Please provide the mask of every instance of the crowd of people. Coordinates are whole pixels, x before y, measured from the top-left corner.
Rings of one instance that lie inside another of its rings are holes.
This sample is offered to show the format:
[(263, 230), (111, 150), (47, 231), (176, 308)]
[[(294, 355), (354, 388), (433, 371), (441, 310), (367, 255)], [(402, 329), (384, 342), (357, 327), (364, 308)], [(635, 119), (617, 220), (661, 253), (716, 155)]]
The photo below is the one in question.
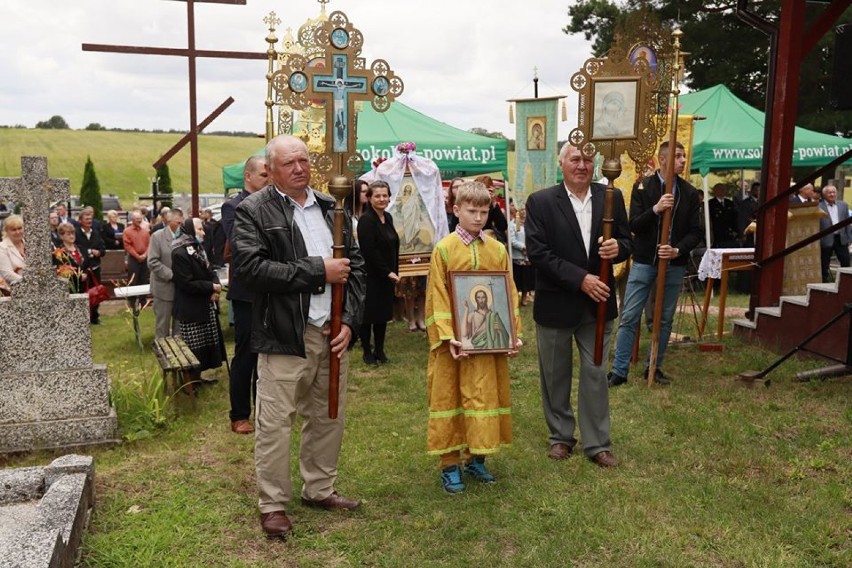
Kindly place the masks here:
[[(130, 284), (150, 284), (157, 337), (180, 335), (202, 363), (192, 380), (202, 380), (201, 371), (220, 367), (226, 355), (219, 319), (220, 296), (226, 284), (236, 343), (229, 378), (231, 430), (240, 435), (254, 434), (261, 529), (270, 538), (284, 537), (293, 530), (287, 511), (294, 497), (291, 469), (291, 431), (297, 415), (302, 418), (299, 456), (300, 496), (303, 505), (328, 510), (354, 510), (361, 502), (339, 494), (335, 487), (345, 422), (350, 353), (359, 340), (366, 366), (390, 364), (394, 354), (386, 346), (387, 327), (399, 299), (411, 331), (425, 331), (429, 349), (426, 377), (428, 413), (426, 448), (437, 461), (441, 486), (449, 494), (464, 492), (466, 479), (489, 484), (497, 480), (485, 460), (513, 442), (508, 359), (523, 349), (521, 308), (532, 303), (544, 421), (548, 431), (546, 456), (559, 462), (581, 450), (588, 460), (603, 468), (618, 466), (610, 434), (609, 390), (626, 382), (639, 318), (655, 285), (660, 259), (667, 263), (654, 382), (666, 386), (674, 380), (662, 370), (677, 301), (690, 257), (704, 242), (702, 194), (683, 177), (686, 151), (678, 142), (672, 152), (676, 177), (672, 191), (666, 191), (663, 175), (670, 155), (667, 142), (660, 147), (659, 169), (635, 184), (628, 209), (621, 191), (614, 194), (611, 238), (602, 238), (604, 186), (593, 182), (594, 161), (572, 145), (563, 145), (557, 158), (565, 181), (532, 193), (520, 208), (497, 198), (492, 178), (452, 179), (443, 193), (449, 234), (433, 245), (427, 276), (401, 278), (399, 260), (404, 228), (390, 211), (391, 189), (386, 181), (356, 182), (346, 204), (341, 258), (333, 258), (334, 200), (309, 186), (312, 161), (301, 139), (281, 134), (268, 142), (265, 154), (245, 161), (243, 191), (223, 204), (221, 224), (207, 210), (199, 219), (167, 207), (153, 220), (142, 209), (132, 211), (126, 227), (111, 210), (100, 223), (88, 207), (73, 221), (61, 203), (50, 211), (54, 264), (73, 292), (83, 292), (99, 280), (100, 261), (108, 249), (125, 251)], [(709, 203), (713, 247), (746, 246), (760, 186), (754, 183), (745, 197), (732, 201), (721, 183)], [(19, 281), (26, 264), (22, 219), (14, 214), (6, 219), (0, 250), (2, 286)], [(498, 312), (494, 289), (473, 288), (460, 307), (454, 305), (453, 274), (507, 274), (507, 311)], [(823, 238), (821, 249), (848, 267), (852, 227)], [(827, 227), (850, 214), (830, 184), (821, 189)], [(620, 308), (615, 298), (612, 264), (632, 259)], [(335, 418), (329, 418), (329, 368), (339, 362), (339, 395)], [(598, 306), (604, 304), (603, 363), (593, 356), (599, 336)], [(576, 413), (571, 400), (575, 346), (580, 361)], [(660, 245), (661, 221), (671, 211), (670, 234)], [(332, 289), (342, 288), (340, 314), (333, 314)], [(219, 282), (216, 268), (228, 263), (229, 282)], [(803, 202), (814, 198), (812, 186), (791, 198)], [(340, 316), (340, 331), (331, 336), (334, 316)], [(91, 323), (100, 322), (96, 304), (91, 311)]]

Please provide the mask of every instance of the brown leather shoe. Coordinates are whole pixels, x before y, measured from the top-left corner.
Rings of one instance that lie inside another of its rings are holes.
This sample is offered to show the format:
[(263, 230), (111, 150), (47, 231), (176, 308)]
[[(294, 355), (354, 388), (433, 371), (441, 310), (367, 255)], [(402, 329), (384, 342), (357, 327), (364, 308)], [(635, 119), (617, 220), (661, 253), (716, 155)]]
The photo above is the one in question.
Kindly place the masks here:
[(571, 456), (573, 449), (572, 447), (566, 444), (562, 443), (556, 443), (550, 446), (548, 453), (548, 457), (553, 460), (558, 461), (564, 460)]
[(316, 501), (303, 498), (301, 500), (302, 504), (309, 507), (319, 508), (327, 510), (354, 510), (360, 506), (360, 501), (348, 499), (340, 495), (335, 491), (325, 499)]
[(251, 423), (247, 420), (238, 420), (231, 422), (231, 428), (232, 432), (243, 435), (252, 434), (255, 430)]
[(292, 524), (286, 515), (284, 511), (273, 511), (273, 512), (261, 514), (261, 528), (268, 538), (283, 538), (292, 531)]
[(609, 451), (603, 451), (596, 454), (589, 459), (599, 466), (604, 468), (609, 467), (614, 467), (618, 466), (618, 461), (613, 454)]

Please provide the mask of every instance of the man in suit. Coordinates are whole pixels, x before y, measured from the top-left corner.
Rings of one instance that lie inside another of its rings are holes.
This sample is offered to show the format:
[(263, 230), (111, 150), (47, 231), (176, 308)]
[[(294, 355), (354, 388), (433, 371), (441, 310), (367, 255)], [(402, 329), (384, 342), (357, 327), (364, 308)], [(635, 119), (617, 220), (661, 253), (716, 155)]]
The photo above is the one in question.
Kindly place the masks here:
[[(237, 275), (237, 268), (231, 259), (224, 259), (231, 262), (229, 269), (230, 280), (227, 294), (234, 320), (235, 342), (234, 355), (231, 362), (229, 384), (231, 407), (229, 413), (232, 431), (238, 434), (251, 434), (255, 429), (249, 421), (252, 409), (252, 396), (256, 389), (256, 376), (257, 354), (251, 351), (252, 294)], [(223, 203), (221, 224), (227, 243), (226, 248), (230, 251), (236, 209), (239, 204), (250, 195), (263, 188), (268, 184), (268, 175), (265, 158), (260, 156), (252, 156), (246, 162), (244, 168), (244, 189), (235, 197)]]
[(178, 235), (179, 228), (184, 219), (183, 213), (181, 209), (176, 208), (168, 210), (164, 217), (165, 227), (153, 233), (150, 241), (148, 257), (148, 266), (150, 273), (150, 287), (153, 298), (153, 309), (155, 316), (155, 338), (171, 336), (176, 330), (175, 321), (172, 314), (174, 302), (174, 290), (172, 266), (172, 242)]
[(746, 228), (754, 221), (755, 213), (759, 205), (760, 183), (756, 181), (751, 184), (750, 192), (744, 198), (737, 202), (737, 227), (738, 235), (746, 247), (754, 247), (754, 233), (746, 234)]
[[(100, 283), (100, 274), (101, 261), (106, 251), (105, 244), (101, 235), (101, 231), (94, 225), (94, 209), (91, 207), (85, 207), (79, 215), (78, 223), (75, 226), (76, 234), (76, 238), (75, 242), (77, 246), (85, 251), (89, 258), (89, 267), (96, 280)], [(96, 305), (90, 308), (90, 323), (100, 325), (99, 314), (99, 306)], [(95, 285), (91, 281), (88, 286)]]
[(557, 461), (570, 456), (577, 441), (575, 434), (575, 418), (570, 401), (572, 378), (572, 341), (576, 341), (580, 356), (580, 368), (578, 402), (579, 425), (585, 455), (601, 467), (615, 467), (618, 462), (611, 452), (609, 410), (606, 371), (604, 365), (596, 366), (593, 360), (598, 302), (607, 302), (607, 321), (604, 340), (604, 361), (608, 350), (612, 323), (617, 314), (615, 295), (610, 285), (614, 282), (611, 269), (607, 282), (599, 278), (601, 258), (620, 263), (629, 257), (632, 247), (623, 198), (619, 192), (614, 193), (613, 238), (601, 243), (605, 187), (591, 183), (594, 167), (593, 159), (584, 155), (575, 147), (565, 144), (560, 151), (559, 163), (563, 173), (564, 183), (533, 193), (527, 200), (525, 226), (527, 254), (536, 271), (536, 297), (533, 314), (536, 325), (541, 387), (545, 418), (550, 431), (548, 456)]
[(224, 251), (227, 237), (220, 222), (213, 218), (212, 209), (206, 207), (200, 213), (205, 234), (205, 238), (202, 245), (211, 264), (215, 267), (223, 267), (225, 263), (224, 256)]
[[(665, 193), (664, 180), (660, 172), (666, 170), (670, 143), (664, 142), (660, 147), (658, 158), (661, 169), (643, 180), (632, 192), (630, 208), (630, 229), (634, 236), (634, 255), (623, 301), (617, 334), (614, 362), (609, 377), (609, 386), (614, 387), (626, 382), (636, 331), (640, 321), (641, 313), (652, 288), (656, 287), (659, 259), (667, 259), (663, 297), (655, 300), (663, 302), (658, 349), (654, 381), (662, 385), (669, 384), (670, 380), (661, 369), (690, 252), (701, 242), (702, 236), (699, 218), (699, 201), (696, 188), (679, 176), (685, 168), (686, 156), (682, 143), (677, 142), (674, 157), (675, 186), (673, 192)], [(664, 239), (668, 244), (659, 244), (662, 219), (666, 209), (672, 209), (669, 239)]]
[[(831, 282), (830, 263), (832, 254), (836, 255), (842, 267), (850, 267), (849, 243), (852, 239), (852, 224), (847, 226), (834, 232), (820, 239), (822, 276), (823, 282)], [(820, 232), (848, 218), (849, 214), (848, 204), (843, 201), (837, 201), (837, 188), (832, 185), (826, 185), (822, 191), (822, 199), (818, 205), (827, 215), (820, 218)]]
[(813, 184), (806, 184), (797, 191), (799, 192), (791, 196), (789, 201), (792, 203), (807, 203), (815, 201), (815, 190)]
[(737, 239), (737, 211), (733, 201), (726, 196), (726, 189), (725, 185), (721, 183), (716, 183), (713, 188), (713, 198), (709, 203), (709, 209), (711, 222), (712, 236), (712, 248), (735, 248), (738, 246)]

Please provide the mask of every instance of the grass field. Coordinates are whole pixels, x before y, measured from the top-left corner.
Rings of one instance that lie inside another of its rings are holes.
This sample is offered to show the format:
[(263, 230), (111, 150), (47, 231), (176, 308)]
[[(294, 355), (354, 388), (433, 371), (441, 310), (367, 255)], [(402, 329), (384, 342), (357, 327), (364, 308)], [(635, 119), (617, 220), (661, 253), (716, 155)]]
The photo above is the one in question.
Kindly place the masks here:
[[(427, 348), (423, 334), (409, 332), (404, 322), (390, 325), (387, 351), (393, 362), (377, 369), (364, 367), (356, 347), (350, 379), (347, 424), (337, 486), (342, 494), (365, 500), (355, 514), (330, 514), (293, 504), (289, 512), (296, 530), (286, 543), (265, 540), (259, 531), (251, 438), (234, 435), (228, 430), (228, 391), (223, 367), (218, 385), (202, 391), (196, 409), (162, 410), (162, 399), (143, 394), (158, 373), (153, 354), (136, 350), (127, 312), (103, 317), (105, 324), (93, 328), (96, 361), (108, 363), (125, 444), (114, 449), (95, 449), (97, 506), (84, 541), (82, 567), (323, 567), (334, 566), (429, 567), (433, 566), (792, 567), (847, 567), (852, 565), (852, 415), (849, 378), (798, 384), (791, 379), (796, 371), (821, 365), (817, 362), (791, 361), (774, 371), (771, 387), (747, 389), (734, 379), (743, 370), (764, 368), (777, 354), (726, 337), (723, 352), (702, 353), (693, 345), (671, 346), (663, 368), (676, 379), (670, 388), (649, 388), (638, 380), (642, 367), (633, 367), (630, 383), (611, 391), (613, 450), (622, 462), (618, 469), (602, 470), (578, 455), (558, 464), (546, 458), (547, 436), (540, 403), (535, 340), (529, 308), (524, 308), (526, 346), (511, 363), (514, 446), (488, 461), (499, 481), (491, 487), (471, 483), (463, 495), (449, 496), (441, 491), (435, 460), (425, 455), (425, 372)], [(36, 454), (12, 460), (11, 465), (46, 464), (52, 456)], [(146, 346), (153, 338), (153, 317), (149, 309), (141, 314)], [(290, 473), (298, 481), (298, 466), (294, 459)]]
[[(17, 177), (21, 175), (20, 157), (24, 155), (45, 156), (48, 161), (48, 172), (51, 177), (70, 179), (71, 195), (78, 195), (87, 156), (91, 157), (97, 174), (102, 194), (116, 194), (125, 209), (129, 209), (138, 196), (151, 194), (151, 179), (156, 173), (151, 166), (183, 136), (178, 134), (36, 129), (0, 129), (0, 176)], [(220, 193), (224, 191), (221, 171), (223, 166), (245, 160), (265, 144), (262, 138), (199, 136), (199, 192), (204, 193)], [(190, 189), (190, 153), (188, 144), (168, 162), (174, 193), (188, 193)]]

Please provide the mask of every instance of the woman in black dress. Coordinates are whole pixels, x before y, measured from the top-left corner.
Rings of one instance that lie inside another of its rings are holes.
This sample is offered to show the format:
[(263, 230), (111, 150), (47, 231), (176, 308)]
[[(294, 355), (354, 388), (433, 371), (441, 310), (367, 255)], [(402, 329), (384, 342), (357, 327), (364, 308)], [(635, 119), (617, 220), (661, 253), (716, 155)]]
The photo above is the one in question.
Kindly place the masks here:
[[(387, 322), (393, 318), (394, 286), (399, 280), (398, 271), (399, 239), (390, 213), (386, 212), (390, 195), (389, 185), (379, 179), (370, 184), (367, 193), (369, 206), (364, 209), (358, 223), (358, 243), (364, 258), (367, 276), (366, 281), (366, 302), (363, 321), (359, 333), (364, 353), (363, 361), (370, 366), (389, 362), (384, 350), (384, 346)], [(371, 350), (371, 331), (375, 341), (375, 350)]]
[(172, 262), (173, 282), (175, 287), (173, 315), (178, 322), (179, 333), (201, 364), (200, 369), (192, 373), (192, 380), (199, 380), (201, 371), (220, 367), (223, 360), (223, 348), (218, 320), (218, 301), (221, 285), (209, 262), (202, 246), (204, 235), (202, 221), (198, 218), (186, 218), (181, 226), (181, 235), (172, 242)]

